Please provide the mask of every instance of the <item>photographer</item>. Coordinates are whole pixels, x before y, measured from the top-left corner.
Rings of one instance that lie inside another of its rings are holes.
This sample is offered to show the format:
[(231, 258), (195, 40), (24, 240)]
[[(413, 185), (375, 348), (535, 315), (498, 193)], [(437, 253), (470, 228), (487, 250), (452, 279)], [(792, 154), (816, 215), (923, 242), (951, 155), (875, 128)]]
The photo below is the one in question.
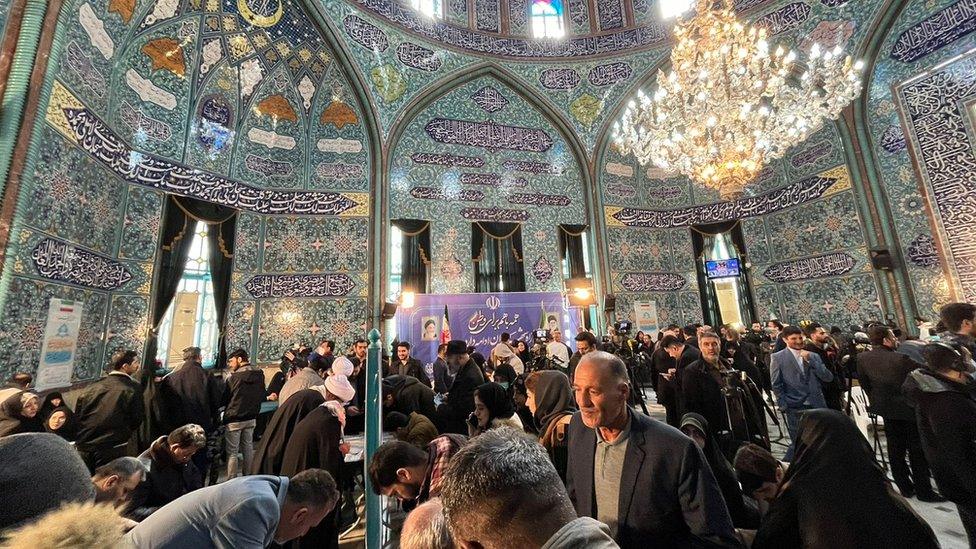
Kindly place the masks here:
[(731, 458), (740, 445), (751, 441), (761, 445), (765, 443), (762, 416), (758, 416), (752, 394), (740, 372), (730, 369), (720, 355), (721, 340), (716, 333), (701, 333), (699, 340), (701, 359), (683, 369), (681, 373), (680, 398), (683, 413), (695, 412), (702, 415), (714, 429), (726, 457)]

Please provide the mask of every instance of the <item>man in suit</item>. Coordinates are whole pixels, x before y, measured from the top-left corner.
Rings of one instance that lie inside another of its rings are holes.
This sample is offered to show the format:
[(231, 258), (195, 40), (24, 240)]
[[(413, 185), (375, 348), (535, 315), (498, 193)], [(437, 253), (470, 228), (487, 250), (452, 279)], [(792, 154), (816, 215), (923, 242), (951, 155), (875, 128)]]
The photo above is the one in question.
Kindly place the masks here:
[(808, 409), (826, 408), (826, 404), (820, 384), (833, 381), (833, 376), (817, 355), (804, 350), (805, 339), (802, 330), (796, 326), (785, 326), (781, 335), (787, 347), (771, 355), (770, 364), (771, 382), (778, 406), (784, 414), (791, 442), (783, 459), (788, 462), (792, 461), (795, 446), (796, 434), (801, 412)]
[(701, 355), (697, 348), (686, 344), (674, 334), (668, 334), (662, 339), (660, 348), (652, 355), (652, 371), (658, 382), (655, 387), (658, 403), (665, 407), (667, 423), (677, 429), (680, 421), (681, 404), (679, 400), (680, 393), (681, 373), (684, 368), (698, 360)]
[(882, 416), (888, 445), (888, 456), (895, 483), (905, 498), (916, 496), (921, 501), (933, 502), (944, 501), (931, 487), (929, 466), (925, 457), (917, 425), (914, 406), (901, 389), (907, 377), (918, 366), (908, 356), (894, 352), (898, 345), (898, 340), (887, 326), (875, 325), (868, 328), (868, 336), (872, 345), (872, 350), (860, 353), (857, 358), (857, 370), (859, 383), (870, 399), (870, 411)]
[(677, 430), (631, 410), (627, 405), (630, 390), (627, 368), (619, 358), (605, 352), (590, 352), (582, 358), (576, 372), (573, 387), (580, 410), (570, 422), (567, 482), (569, 496), (579, 516), (592, 517), (608, 525), (616, 542), (624, 549), (653, 546), (657, 548), (700, 546), (739, 547), (727, 508), (717, 483), (702, 453), (692, 441)]
[(450, 390), (444, 401), (437, 410), (440, 422), (439, 426), (442, 433), (468, 434), (466, 419), (474, 410), (474, 391), (480, 385), (485, 383), (485, 379), (479, 368), (467, 352), (467, 343), (462, 340), (453, 340), (447, 343), (445, 358), (449, 374), (454, 375), (454, 381)]

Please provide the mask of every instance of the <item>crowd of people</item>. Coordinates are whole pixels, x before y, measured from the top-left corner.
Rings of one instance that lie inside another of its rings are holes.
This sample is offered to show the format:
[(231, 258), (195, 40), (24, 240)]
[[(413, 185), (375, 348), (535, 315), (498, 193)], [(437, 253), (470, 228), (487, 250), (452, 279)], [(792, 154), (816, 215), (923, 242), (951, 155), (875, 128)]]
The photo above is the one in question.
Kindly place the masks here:
[[(669, 326), (654, 339), (648, 334), (613, 334), (602, 342), (582, 329), (570, 349), (556, 329), (544, 341), (516, 342), (506, 333), (486, 357), (460, 339), (441, 343), (432, 365), (413, 358), (410, 342), (396, 341), (381, 365), (382, 417), (387, 440), (366, 463), (348, 461), (350, 436), (364, 431), (367, 342), (355, 340), (348, 355), (338, 354), (334, 340), (287, 351), (269, 384), (244, 350), (233, 351), (219, 373), (203, 369), (199, 348), (185, 349), (183, 364), (164, 375), (140, 372), (135, 351), (119, 351), (110, 359), (109, 374), (81, 391), (72, 407), (60, 392), (35, 393), (29, 374), (16, 374), (0, 392), (0, 532), (5, 546), (114, 547), (337, 547), (357, 472), (363, 472), (374, 492), (397, 500), (408, 516), (392, 529), (403, 548), (506, 547), (568, 548), (573, 547), (939, 547), (937, 536), (906, 500), (954, 502), (971, 543), (976, 543), (976, 305), (955, 302), (942, 308), (940, 333), (927, 342), (907, 341), (889, 325), (873, 324), (857, 335), (811, 323), (789, 327), (775, 321), (741, 330), (731, 326)], [(893, 484), (877, 461), (874, 449), (848, 415), (854, 384), (866, 393), (872, 414), (883, 420)], [(766, 419), (783, 418), (789, 440), (782, 462), (774, 457)], [(666, 411), (661, 422), (638, 410), (647, 383)], [(268, 402), (275, 409), (265, 423), (259, 415)]]

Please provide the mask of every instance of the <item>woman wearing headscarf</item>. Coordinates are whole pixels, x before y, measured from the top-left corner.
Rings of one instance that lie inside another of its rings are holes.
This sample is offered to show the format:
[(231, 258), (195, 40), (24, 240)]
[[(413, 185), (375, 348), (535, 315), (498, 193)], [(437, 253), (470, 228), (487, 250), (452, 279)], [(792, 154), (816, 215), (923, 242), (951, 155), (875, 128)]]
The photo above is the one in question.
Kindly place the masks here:
[(67, 405), (64, 401), (62, 393), (56, 391), (46, 395), (37, 417), (41, 418), (44, 430), (50, 433), (56, 434), (69, 441), (73, 441), (77, 432), (77, 424), (74, 413)]
[(534, 422), (540, 436), (540, 442), (546, 449), (561, 478), (565, 481), (568, 453), (567, 429), (576, 407), (567, 375), (557, 370), (543, 370), (529, 374), (525, 384), (528, 397), (526, 403), (532, 413)]
[[(338, 482), (341, 478), (344, 454), (348, 452), (348, 446), (343, 443), (343, 430), (346, 419), (343, 404), (355, 398), (355, 390), (345, 375), (337, 374), (326, 377), (324, 386), (313, 389), (322, 393), (325, 400), (297, 424), (288, 440), (282, 462), (281, 475), (291, 477), (307, 469), (317, 468), (327, 470)], [(341, 505), (337, 505), (317, 526), (310, 528), (307, 533), (289, 544), (290, 548), (337, 548)]]
[(733, 468), (721, 451), (714, 434), (711, 430), (707, 421), (702, 415), (695, 413), (687, 413), (681, 418), (680, 430), (695, 442), (704, 454), (721, 490), (735, 528), (755, 530), (760, 524), (760, 516), (757, 506), (746, 502), (736, 474)]
[(277, 409), (269, 422), (257, 447), (253, 460), (251, 474), (279, 475), (287, 443), (297, 424), (311, 412), (324, 403), (325, 399), (319, 391), (312, 389), (304, 389), (294, 394)]
[(475, 409), (468, 418), (467, 423), (470, 438), (479, 435), (493, 428), (504, 426), (510, 426), (520, 431), (524, 430), (522, 423), (515, 411), (514, 402), (508, 391), (497, 383), (489, 382), (476, 387), (474, 394)]
[(871, 447), (852, 421), (840, 412), (826, 409), (806, 411), (799, 423), (794, 461), (789, 466), (777, 494), (755, 537), (753, 549), (801, 547), (815, 549), (870, 548), (910, 547), (914, 549), (938, 548), (939, 544), (934, 532), (915, 512), (903, 497), (896, 492), (875, 460)]
[(40, 432), (44, 430), (37, 415), (40, 407), (39, 399), (35, 393), (24, 391), (20, 391), (11, 395), (0, 404), (0, 437), (21, 433)]

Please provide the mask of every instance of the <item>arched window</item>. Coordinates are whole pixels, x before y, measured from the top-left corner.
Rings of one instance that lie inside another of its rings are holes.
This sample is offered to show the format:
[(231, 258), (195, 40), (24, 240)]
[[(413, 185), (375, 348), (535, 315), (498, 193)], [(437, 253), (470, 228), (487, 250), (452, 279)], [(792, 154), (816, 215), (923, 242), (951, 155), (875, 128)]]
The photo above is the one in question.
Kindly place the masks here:
[(532, 3), (530, 12), (534, 37), (539, 38), (559, 38), (564, 36), (565, 32), (564, 28), (563, 5), (562, 0), (536, 0)]
[(420, 13), (429, 17), (438, 19), (442, 18), (443, 13), (442, 0), (411, 0), (411, 4), (414, 9)]

